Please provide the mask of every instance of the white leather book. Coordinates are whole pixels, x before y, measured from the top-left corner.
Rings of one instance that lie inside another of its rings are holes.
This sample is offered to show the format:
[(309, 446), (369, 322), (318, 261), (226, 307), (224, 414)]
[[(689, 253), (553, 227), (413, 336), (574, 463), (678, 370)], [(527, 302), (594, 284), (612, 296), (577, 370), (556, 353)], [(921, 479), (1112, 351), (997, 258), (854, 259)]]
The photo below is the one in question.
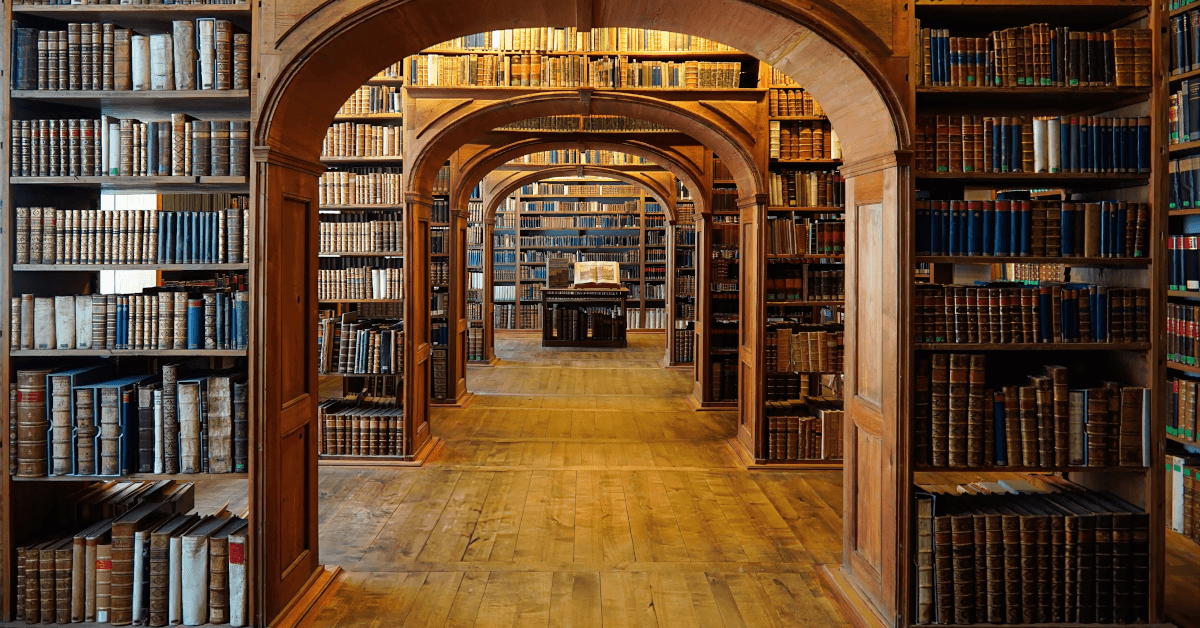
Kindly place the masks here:
[(145, 586), (143, 558), (144, 550), (149, 538), (150, 530), (140, 530), (134, 533), (132, 607), (132, 615), (134, 624), (144, 623), (145, 616), (139, 616), (140, 610), (145, 602), (143, 595)]
[(33, 312), (33, 349), (54, 349), (57, 345), (55, 331), (54, 297), (35, 297)]
[(150, 56), (151, 90), (173, 90), (175, 85), (173, 68), (174, 64), (173, 43), (171, 34), (155, 34), (150, 36)]
[(215, 89), (215, 18), (201, 18), (196, 21), (196, 37), (197, 41), (199, 74), (198, 89), (205, 90)]
[(90, 349), (92, 346), (92, 295), (76, 295), (74, 298), (75, 320), (75, 349)]
[(1035, 116), (1032, 123), (1033, 129), (1034, 171), (1036, 173), (1048, 172), (1047, 151), (1048, 146), (1047, 129), (1047, 119)]
[(208, 403), (208, 472), (213, 473), (228, 473), (233, 471), (232, 432), (233, 411), (232, 404), (232, 384), (229, 376), (214, 376), (209, 379), (207, 391)]
[(1061, 122), (1060, 118), (1050, 118), (1047, 123), (1047, 142), (1048, 148), (1047, 153), (1048, 171), (1052, 173), (1062, 172), (1060, 132), (1061, 134)]
[(55, 332), (57, 343), (57, 349), (71, 350), (75, 348), (76, 340), (75, 297), (71, 295), (53, 297), (55, 301)]
[(200, 473), (200, 434), (201, 424), (200, 387), (198, 382), (192, 381), (178, 383), (178, 414), (180, 434), (179, 450), (180, 468), (180, 473)]
[(229, 599), (230, 607), (229, 622), (231, 626), (238, 627), (247, 626), (247, 575), (249, 551), (248, 542), (248, 529), (244, 527), (230, 535), (228, 552), (229, 562)]
[(196, 90), (195, 72), (196, 60), (196, 53), (193, 22), (189, 20), (172, 21), (174, 68), (174, 85), (176, 90)]
[(201, 523), (187, 532), (182, 537), (180, 562), (181, 568), (182, 608), (182, 617), (183, 625), (192, 626), (208, 623), (208, 595), (209, 591), (208, 574), (208, 538), (231, 520), (227, 518), (212, 518)]
[(132, 35), (131, 40), (131, 55), (133, 90), (147, 90), (151, 89), (150, 48), (150, 42), (148, 37), (143, 35)]

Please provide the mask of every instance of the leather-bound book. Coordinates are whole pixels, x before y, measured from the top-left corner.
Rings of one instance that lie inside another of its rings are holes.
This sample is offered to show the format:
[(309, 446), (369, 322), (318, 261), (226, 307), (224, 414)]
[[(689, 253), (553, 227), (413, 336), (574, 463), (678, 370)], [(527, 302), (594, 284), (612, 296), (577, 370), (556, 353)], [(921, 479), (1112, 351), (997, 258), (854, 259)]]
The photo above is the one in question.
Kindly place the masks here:
[[(69, 622), (80, 622), (85, 621), (85, 613), (87, 573), (88, 562), (86, 540), (89, 535), (101, 529), (106, 525), (110, 524), (111, 520), (105, 520), (82, 530), (73, 537), (71, 546), (70, 581), (70, 603)], [(91, 560), (94, 567), (94, 555)]]
[(951, 623), (955, 615), (954, 557), (953, 533), (950, 515), (939, 511), (935, 502), (933, 521), (933, 535), (935, 582), (935, 594), (934, 599), (937, 623)]
[(230, 122), (226, 120), (211, 121), (210, 140), (210, 172), (212, 176), (230, 176), (231, 142)]
[(966, 448), (966, 462), (967, 466), (975, 467), (982, 466), (984, 455), (985, 433), (991, 426), (985, 422), (985, 410), (986, 356), (982, 354), (970, 354), (969, 359), (968, 392)]
[(209, 176), (211, 172), (211, 121), (197, 120), (192, 122), (192, 176)]
[(48, 430), (46, 388), (48, 370), (17, 371), (17, 429), (16, 433), (17, 453), (17, 477), (42, 477), (47, 475), (48, 466), (47, 445), (47, 434)]
[(1049, 377), (1035, 376), (1029, 379), (1035, 391), (1037, 414), (1037, 466), (1044, 468), (1050, 468), (1054, 466), (1054, 416), (1053, 382)]
[(238, 627), (246, 626), (248, 622), (247, 613), (248, 582), (247, 577), (249, 554), (249, 527), (244, 525), (230, 533), (228, 550), (229, 564), (229, 591), (230, 607), (229, 622), (231, 626)]
[(208, 622), (214, 624), (229, 624), (231, 603), (229, 549), (230, 535), (245, 531), (248, 527), (248, 521), (233, 517), (229, 523), (209, 537), (208, 614)]
[(143, 384), (137, 388), (138, 402), (137, 408), (138, 412), (138, 471), (142, 473), (155, 473), (155, 423), (154, 392), (159, 389), (157, 384)]
[(1017, 389), (1019, 420), (1021, 466), (1032, 467), (1038, 466), (1038, 451), (1039, 439), (1036, 389), (1032, 386), (1022, 386)]
[(56, 570), (56, 551), (62, 539), (48, 542), (40, 547), (39, 552), (40, 556), (39, 585), (39, 615), (43, 623), (54, 623), (56, 619), (56, 593), (57, 589)]
[(1064, 467), (1068, 465), (1070, 442), (1070, 392), (1068, 384), (1068, 370), (1062, 366), (1046, 366), (1045, 371), (1052, 384), (1053, 424), (1053, 467)]
[(16, 578), (15, 615), (15, 619), (18, 621), (24, 620), (26, 611), (25, 602), (26, 589), (27, 589), (26, 575), (27, 547), (16, 547), (14, 551), (15, 561)]
[(150, 538), (149, 591), (149, 606), (148, 625), (159, 627), (168, 625), (168, 614), (170, 567), (170, 539), (181, 534), (199, 521), (199, 515), (177, 515), (153, 531)]
[(1119, 390), (1120, 404), (1118, 445), (1119, 455), (1117, 463), (1121, 466), (1131, 466), (1138, 467), (1143, 466), (1143, 401), (1145, 388), (1126, 386)]
[(974, 616), (977, 622), (985, 622), (987, 615), (987, 598), (988, 576), (986, 553), (986, 513), (981, 507), (980, 500), (972, 499), (966, 502), (972, 506), (970, 511), (972, 519), (973, 543), (974, 593)]
[(1004, 623), (1021, 623), (1022, 567), (1022, 562), (1020, 539), (1020, 518), (1019, 514), (1006, 507), (998, 507), (1000, 518), (1001, 534), (1003, 552), (1002, 557), (1004, 588)]
[[(32, 624), (41, 623), (41, 549), (50, 543), (47, 541), (25, 547), (24, 551), (25, 559), (24, 578), (25, 590), (24, 601), (25, 605), (24, 612), (26, 623)], [(52, 618), (45, 623), (52, 623)]]
[(933, 525), (934, 497), (926, 493), (916, 493), (917, 550), (917, 613), (916, 620), (918, 624), (933, 624), (935, 619), (934, 590), (934, 554)]
[(232, 24), (226, 20), (216, 20), (214, 31), (214, 88), (220, 90), (227, 90), (232, 88)]
[(948, 467), (949, 427), (949, 354), (937, 353), (931, 356), (931, 363), (932, 367), (930, 380), (931, 394), (930, 401), (931, 415), (930, 447), (931, 451), (931, 462), (934, 467)]
[(200, 473), (201, 463), (201, 386), (198, 379), (186, 382), (179, 382), (178, 387), (179, 453), (179, 471), (183, 473)]
[(1110, 389), (1103, 388), (1092, 388), (1087, 390), (1087, 422), (1085, 426), (1086, 446), (1085, 452), (1086, 458), (1086, 465), (1090, 467), (1103, 467), (1109, 465), (1108, 454), (1110, 447), (1109, 428), (1110, 414)]
[(209, 538), (231, 522), (231, 518), (212, 518), (198, 524), (183, 535), (181, 549), (182, 620), (184, 625), (196, 625), (208, 623), (209, 599)]
[(968, 414), (971, 354), (949, 354), (948, 417), (948, 467), (961, 467), (967, 465), (967, 448)]
[(919, 356), (916, 362), (915, 393), (915, 417), (916, 425), (914, 461), (917, 466), (925, 466), (930, 464), (931, 392), (931, 378), (932, 362), (928, 356)]
[(1015, 502), (1009, 502), (1008, 507), (1016, 513), (1019, 519), (1019, 538), (1021, 595), (1019, 604), (1021, 623), (1036, 623), (1038, 615), (1037, 595), (1041, 584), (1039, 577), (1038, 517), (1031, 514)]
[(114, 520), (112, 528), (111, 573), (111, 615), (109, 622), (115, 625), (129, 625), (133, 618), (134, 554), (134, 536), (137, 531), (151, 527), (162, 519), (163, 515), (158, 511), (162, 504), (158, 502), (144, 502)]
[(180, 364), (167, 364), (162, 367), (162, 385), (163, 461), (164, 473), (179, 473), (179, 440), (180, 428), (179, 424), (177, 384), (181, 368)]
[(953, 614), (953, 623), (963, 625), (974, 623), (975, 597), (975, 573), (973, 517), (969, 511), (959, 511), (950, 516), (953, 564), (952, 571), (954, 599)]
[(100, 428), (99, 451), (99, 473), (103, 475), (116, 475), (121, 473), (121, 416), (120, 391), (114, 387), (101, 387), (99, 391), (99, 424)]
[(985, 614), (976, 618), (979, 622), (1004, 623), (1004, 615), (1006, 586), (1004, 558), (1004, 546), (1002, 524), (1002, 513), (994, 507), (984, 507), (984, 554), (986, 577), (983, 585), (985, 597)]
[(72, 587), (73, 547), (74, 539), (71, 535), (58, 541), (54, 546), (54, 569), (55, 591), (54, 621), (59, 624), (69, 624), (72, 620), (72, 601), (73, 591)]

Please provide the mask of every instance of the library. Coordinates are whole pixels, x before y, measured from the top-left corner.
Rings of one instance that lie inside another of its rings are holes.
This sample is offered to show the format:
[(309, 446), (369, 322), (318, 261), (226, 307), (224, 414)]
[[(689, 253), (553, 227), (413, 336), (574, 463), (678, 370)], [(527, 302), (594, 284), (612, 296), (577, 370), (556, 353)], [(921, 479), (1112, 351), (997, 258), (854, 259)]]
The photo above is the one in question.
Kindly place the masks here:
[(0, 625), (461, 626), (1200, 625), (1200, 436), (1198, 432), (1200, 256), (1200, 9), (1185, 0), (870, 0), (647, 0), (171, 1), (21, 0), (5, 5), (0, 152), (10, 163), (0, 176), (1, 345), (0, 514)]

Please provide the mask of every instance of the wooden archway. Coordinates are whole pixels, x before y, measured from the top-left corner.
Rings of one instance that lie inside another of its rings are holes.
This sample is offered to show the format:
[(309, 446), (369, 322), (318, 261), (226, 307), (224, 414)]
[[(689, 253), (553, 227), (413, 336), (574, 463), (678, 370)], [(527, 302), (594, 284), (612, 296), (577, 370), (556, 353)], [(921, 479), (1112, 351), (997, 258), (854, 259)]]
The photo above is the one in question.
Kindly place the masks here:
[[(475, 185), (501, 166), (513, 160), (536, 152), (567, 149), (588, 150), (608, 150), (626, 153), (648, 159), (684, 182), (697, 198), (697, 212), (706, 211), (703, 195), (703, 164), (696, 161), (707, 157), (707, 150), (698, 146), (692, 151), (682, 147), (660, 146), (653, 142), (594, 134), (572, 134), (568, 140), (560, 134), (548, 135), (484, 147), (457, 164), (459, 169), (451, 189), (451, 207), (458, 208), (464, 207)], [(675, 210), (671, 203), (669, 210), (673, 219)], [(584, 167), (603, 167), (593, 164)], [(607, 169), (615, 173), (620, 171)]]
[[(255, 540), (250, 561), (256, 588), (249, 608), (255, 624), (265, 625), (278, 616), (319, 567), (317, 524), (316, 319), (317, 186), (324, 133), (344, 99), (381, 67), (449, 38), (490, 30), (517, 27), (636, 27), (690, 33), (735, 46), (797, 80), (821, 103), (843, 143), (847, 202), (846, 457), (843, 573), (882, 617), (898, 616), (897, 546), (896, 520), (908, 517), (908, 480), (896, 470), (910, 405), (902, 374), (911, 370), (912, 346), (907, 330), (895, 330), (910, 302), (909, 250), (896, 236), (914, 198), (909, 160), (913, 133), (908, 82), (911, 8), (896, 2), (846, 4), (830, 0), (648, 0), (495, 0), (481, 4), (476, 0), (265, 0), (255, 8), (263, 28), (257, 29), (253, 187), (255, 256), (250, 268), (253, 299), (250, 369), (255, 430), (250, 465)], [(428, 397), (430, 355), (427, 280), (429, 198), (416, 186), (408, 189), (406, 287), (405, 414), (409, 450), (429, 442)], [(750, 414), (761, 410), (763, 348), (761, 295), (764, 195), (742, 192), (743, 283), (739, 438), (756, 439)], [(547, 100), (616, 102), (592, 90), (576, 90)], [(432, 165), (445, 148), (474, 138), (440, 143), (422, 159)], [(691, 112), (693, 124), (717, 117), (736, 127), (736, 117)], [(712, 146), (723, 158), (739, 148)]]
[(645, 188), (664, 208), (668, 214), (673, 217), (675, 212), (673, 191), (664, 187), (662, 183), (640, 173), (622, 171), (598, 165), (570, 165), (541, 167), (531, 164), (529, 170), (524, 169), (501, 173), (502, 176), (494, 180), (485, 180), (483, 203), (486, 221), (493, 219), (498, 205), (514, 191), (527, 184), (554, 177), (577, 175), (601, 176), (621, 181)]

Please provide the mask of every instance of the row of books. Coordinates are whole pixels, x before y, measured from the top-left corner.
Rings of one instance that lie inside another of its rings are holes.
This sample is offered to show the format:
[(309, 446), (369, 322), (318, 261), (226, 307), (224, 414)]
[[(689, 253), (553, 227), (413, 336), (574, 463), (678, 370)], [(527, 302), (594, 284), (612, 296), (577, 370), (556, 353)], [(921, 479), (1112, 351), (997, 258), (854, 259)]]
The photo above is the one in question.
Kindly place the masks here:
[(671, 132), (675, 129), (651, 121), (617, 115), (573, 115), (569, 114), (537, 117), (510, 123), (499, 128), (499, 130), (533, 131), (592, 132)]
[(764, 338), (768, 353), (775, 355), (775, 361), (767, 364), (773, 372), (820, 373), (841, 373), (844, 368), (844, 331), (840, 324), (824, 325), (812, 325), (792, 323), (772, 323), (767, 325)]
[(562, 196), (640, 196), (642, 191), (638, 186), (622, 184), (572, 184), (537, 182), (520, 187), (519, 194), (527, 196), (531, 195)]
[(430, 280), (433, 285), (449, 285), (450, 265), (448, 261), (432, 261), (430, 264)]
[(844, 415), (840, 399), (830, 400), (809, 398), (805, 400), (767, 401), (765, 405), (765, 416), (767, 424), (766, 443), (767, 459), (779, 461), (810, 460), (840, 460), (843, 456), (842, 438)]
[(1043, 282), (1033, 285), (1010, 282), (978, 282), (974, 285), (922, 285), (917, 287), (914, 302), (916, 325), (914, 333), (919, 342), (933, 343), (1034, 344), (1057, 343), (1108, 343), (1149, 342), (1149, 289), (1113, 287), (1092, 284)]
[(1045, 117), (1033, 116), (992, 117), (965, 115), (918, 116), (915, 159), (917, 171), (924, 173), (970, 172), (983, 173), (1129, 173), (1150, 172), (1150, 118), (1082, 116)]
[[(672, 357), (672, 362), (683, 364), (692, 363), (694, 360), (695, 344), (695, 331), (687, 328), (670, 330), (673, 334)], [(677, 323), (682, 322), (677, 320)]]
[(10, 433), (15, 435), (11, 464), (18, 477), (71, 476), (111, 476), (135, 473), (246, 473), (248, 454), (248, 400), (244, 372), (192, 368), (186, 363), (164, 364), (160, 374), (116, 375), (108, 364), (74, 368), (17, 371), (13, 398), (15, 411), (10, 414)]
[(769, 204), (774, 207), (843, 207), (845, 203), (845, 182), (840, 171), (806, 171), (783, 169), (773, 170), (769, 174)]
[(1169, 209), (1200, 207), (1200, 155), (1178, 159), (1168, 161), (1168, 205)]
[(1046, 365), (1040, 374), (1023, 377), (1010, 370), (999, 378), (993, 374), (993, 387), (989, 387), (986, 354), (952, 354), (936, 353), (917, 358), (915, 414), (916, 426), (915, 462), (920, 466), (958, 468), (1004, 466), (1058, 469), (1070, 467), (1149, 466), (1150, 389), (1108, 381), (1094, 382), (1092, 387), (1071, 387), (1068, 367)]
[(520, 252), (520, 263), (544, 263), (551, 259), (566, 259), (570, 263), (593, 261), (614, 261), (624, 264), (637, 264), (641, 262), (639, 251), (629, 251), (618, 253), (577, 252), (529, 250)]
[(360, 319), (356, 313), (348, 312), (337, 318), (324, 318), (319, 321), (318, 332), (318, 372), (322, 374), (330, 373), (387, 374), (403, 373), (404, 342), (403, 323), (398, 321)]
[(773, 159), (796, 160), (828, 160), (841, 158), (841, 149), (837, 134), (828, 121), (822, 120), (770, 120), (769, 125), (769, 157)]
[(355, 116), (375, 114), (398, 114), (402, 112), (403, 103), (402, 98), (403, 92), (402, 88), (391, 86), (377, 86), (365, 85), (358, 88), (339, 109), (336, 115), (341, 116)]
[(233, 33), (232, 22), (213, 18), (200, 18), (194, 21), (180, 20), (171, 22), (171, 32), (142, 35), (110, 23), (69, 23), (66, 30), (41, 30), (14, 23), (13, 35), (12, 84), (14, 89), (67, 91), (132, 90), (248, 90), (250, 81), (250, 34)]
[(610, 340), (624, 340), (626, 336), (625, 316), (621, 312), (619, 307), (603, 306), (585, 306), (557, 303), (552, 302), (546, 315), (546, 322), (550, 327), (545, 337), (559, 341)]
[(1025, 26), (993, 31), (985, 37), (953, 37), (948, 29), (920, 28), (917, 52), (922, 69), (918, 86), (999, 87), (1031, 87), (1035, 88), (1105, 86), (1130, 87), (1150, 86), (1152, 77), (1151, 59), (1151, 29), (1142, 28), (1087, 32), (1074, 31), (1066, 27), (1051, 27), (1045, 23)]
[(1179, 84), (1179, 89), (1171, 93), (1168, 108), (1168, 136), (1170, 144), (1178, 144), (1196, 140), (1200, 140), (1200, 81), (1185, 79)]
[[(468, 328), (467, 333), (467, 359), (471, 361), (481, 361), (485, 359), (484, 338), (484, 331), (482, 327), (477, 327), (473, 326)], [(477, 320), (482, 321), (481, 315)]]
[(592, 58), (584, 55), (552, 56), (536, 54), (502, 54), (498, 55), (456, 55), (422, 54), (408, 57), (408, 78), (412, 86), (435, 86), (624, 87), (663, 88), (738, 88), (741, 80), (741, 62), (683, 61), (646, 61), (617, 57)]
[(318, 423), (321, 429), (319, 454), (330, 456), (404, 456), (404, 412), (402, 408), (380, 404), (359, 405), (359, 402), (332, 399), (321, 402), (318, 407)]
[(646, 308), (643, 310), (639, 310), (635, 307), (626, 310), (626, 329), (666, 329), (667, 316), (665, 308)]
[[(845, 298), (845, 270), (841, 266), (835, 267), (828, 265), (809, 264), (780, 266), (772, 264), (767, 266), (765, 285), (766, 301), (837, 301)], [(676, 281), (677, 289), (679, 285), (679, 277)]]
[(1200, 291), (1200, 236), (1193, 235), (1167, 236), (1168, 272), (1168, 290), (1185, 291)]
[(1196, 443), (1200, 441), (1198, 429), (1197, 414), (1200, 409), (1198, 402), (1198, 390), (1200, 390), (1200, 381), (1183, 378), (1172, 378), (1167, 381), (1167, 409), (1166, 430), (1168, 434), (1176, 438)]
[(1188, 366), (1197, 366), (1200, 354), (1200, 306), (1189, 305), (1174, 303), (1168, 303), (1166, 321), (1167, 349), (1167, 359), (1171, 362)]
[(32, 624), (87, 622), (116, 625), (136, 624), (149, 626), (227, 624), (234, 626), (247, 626), (249, 522), (222, 509), (212, 515), (186, 514), (194, 505), (194, 485), (163, 482), (94, 484), (71, 495), (67, 500), (111, 500), (122, 514), (98, 520), (84, 519), (67, 528), (40, 534), (22, 543), (16, 550), (17, 619)]
[(63, 350), (110, 349), (114, 350), (219, 349), (245, 350), (248, 346), (249, 320), (249, 292), (241, 290), (230, 290), (196, 293), (166, 288), (149, 288), (141, 294), (96, 294), (36, 297), (30, 293), (12, 297), (10, 313), (10, 345), (12, 349)]
[(401, 167), (367, 167), (342, 170), (328, 170), (319, 177), (318, 200), (320, 206), (325, 207), (344, 205), (400, 205), (403, 201), (403, 176)]
[(515, 210), (524, 213), (594, 213), (627, 214), (636, 221), (639, 211), (638, 202), (634, 200), (626, 201), (578, 201), (544, 200), (533, 201), (525, 200), (514, 204)]
[(695, 296), (696, 290), (696, 276), (693, 274), (683, 274), (677, 272), (675, 278), (675, 292), (676, 296)]
[[(493, 329), (535, 329), (540, 328), (540, 305), (522, 305), (519, 311), (514, 304), (502, 304), (498, 303), (493, 306)], [(526, 325), (529, 320), (537, 320), (537, 325)]]
[(1200, 457), (1192, 455), (1173, 455), (1169, 452), (1166, 457), (1168, 473), (1165, 485), (1165, 499), (1168, 527), (1194, 541), (1200, 542)]
[(1172, 75), (1188, 72), (1194, 69), (1200, 69), (1200, 10), (1194, 9), (1171, 16), (1170, 21), (1171, 25), (1170, 34), (1171, 53), (1169, 69)]
[(247, 258), (248, 211), (244, 197), (239, 197), (232, 208), (201, 212), (136, 210), (66, 210), (49, 207), (19, 207), (15, 209), (16, 229), (15, 264), (75, 264), (240, 263)]
[(322, 145), (322, 157), (403, 157), (403, 126), (397, 126), (350, 122), (339, 122), (331, 125), (328, 129)]
[[(399, 218), (398, 213), (392, 214), (394, 219), (373, 220), (374, 216), (359, 213), (349, 214), (322, 215), (319, 225), (319, 245), (321, 253), (344, 252), (371, 253), (391, 253), (402, 254), (404, 249), (403, 223)], [(336, 218), (339, 220), (327, 220), (327, 218)]]
[(521, 247), (581, 247), (589, 248), (594, 247), (639, 247), (641, 240), (640, 236), (636, 235), (623, 236), (603, 235), (588, 235), (566, 236), (539, 235), (537, 236), (519, 236), (519, 243)]
[[(820, 397), (823, 393), (823, 379), (828, 375), (815, 372), (777, 372), (769, 370), (765, 374), (764, 390), (766, 400), (771, 401), (803, 400), (809, 397)], [(765, 359), (769, 369), (773, 369), (778, 359), (777, 352), (777, 344), (768, 342)]]
[(521, 284), (519, 287), (522, 301), (539, 301), (541, 298), (542, 284)]
[(709, 370), (710, 374), (709, 391), (710, 399), (714, 402), (736, 402), (738, 398), (738, 362), (736, 358), (723, 356), (719, 357), (713, 356), (710, 360)]
[(805, 90), (801, 88), (791, 89), (770, 89), (768, 93), (768, 114), (773, 117), (780, 116), (824, 116), (825, 112), (816, 100)]
[(515, 158), (506, 163), (513, 165), (547, 165), (568, 164), (621, 165), (653, 164), (650, 160), (644, 157), (627, 153), (606, 150), (590, 149), (586, 150), (574, 149), (561, 149), (550, 151), (542, 151)]
[[(403, 270), (397, 267), (387, 268), (365, 266), (340, 269), (322, 269), (318, 271), (318, 300), (341, 300), (360, 299), (365, 300), (388, 299), (404, 299), (403, 278)], [(371, 263), (380, 264), (383, 260), (378, 260)]]
[(11, 176), (72, 177), (87, 176), (248, 176), (249, 148), (249, 122), (244, 120), (187, 120), (187, 114), (171, 114), (171, 122), (141, 122), (131, 119), (117, 119), (107, 115), (103, 119), (31, 120), (12, 120), (12, 145)]
[(844, 253), (845, 233), (845, 218), (830, 219), (805, 216), (768, 219), (766, 227), (766, 251), (768, 255), (779, 256), (802, 255), (840, 255)]
[(1015, 624), (1073, 623), (1084, 624), (1143, 623), (1149, 620), (1150, 591), (1150, 518), (1146, 512), (1111, 493), (1089, 490), (1058, 477), (1038, 475), (960, 486), (954, 484), (926, 485), (914, 497), (917, 538), (917, 624)]
[(645, 286), (645, 298), (653, 300), (662, 300), (666, 298), (666, 283), (647, 283)]
[(917, 237), (917, 255), (1017, 256), (1133, 258), (1149, 257), (1148, 239), (1150, 207), (1148, 203), (1117, 201), (1085, 202), (1012, 200), (974, 201), (918, 200), (916, 205)]
[(451, 39), (428, 48), (429, 51), (451, 50), (542, 51), (552, 52), (573, 51), (604, 51), (608, 52), (627, 51), (687, 51), (710, 52), (736, 52), (733, 48), (702, 37), (661, 30), (623, 27), (604, 27), (581, 31), (573, 27), (562, 28), (539, 27), (495, 30)]

